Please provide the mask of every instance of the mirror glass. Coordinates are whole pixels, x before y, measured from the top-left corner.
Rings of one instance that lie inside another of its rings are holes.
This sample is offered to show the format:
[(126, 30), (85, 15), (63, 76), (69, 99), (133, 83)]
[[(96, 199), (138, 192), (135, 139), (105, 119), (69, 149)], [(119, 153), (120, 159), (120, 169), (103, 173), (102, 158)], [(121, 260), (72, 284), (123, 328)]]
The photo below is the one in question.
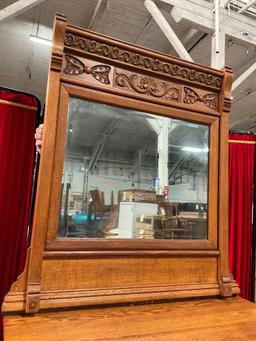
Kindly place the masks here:
[(69, 103), (63, 175), (58, 233), (58, 237), (87, 238), (162, 239), (207, 239), (208, 164), (209, 144), (209, 126), (165, 117), (109, 105), (74, 98), (70, 98)]

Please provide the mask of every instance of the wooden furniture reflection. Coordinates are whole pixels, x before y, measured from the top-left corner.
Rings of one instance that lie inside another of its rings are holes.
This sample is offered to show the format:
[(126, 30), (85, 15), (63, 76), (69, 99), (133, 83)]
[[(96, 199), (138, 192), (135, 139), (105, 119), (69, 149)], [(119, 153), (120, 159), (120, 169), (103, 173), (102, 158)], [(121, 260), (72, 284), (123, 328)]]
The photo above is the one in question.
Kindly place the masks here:
[(162, 201), (160, 202), (159, 203), (159, 212), (162, 222), (163, 227), (162, 230), (162, 238), (167, 239), (191, 239), (192, 235), (192, 229), (187, 220), (183, 219), (178, 216), (179, 212), (178, 211), (178, 203), (170, 202), (166, 201)]
[(159, 203), (165, 201), (165, 196), (161, 194), (157, 194), (156, 197), (156, 201), (159, 205)]
[(135, 202), (155, 203), (156, 203), (156, 192), (152, 190), (148, 190), (132, 188), (133, 189), (126, 189), (120, 190), (118, 196), (120, 201), (126, 202), (124, 201)]
[(111, 203), (108, 205), (105, 204), (104, 192), (97, 189), (90, 191), (91, 199), (88, 210), (89, 222), (90, 223), (93, 216), (95, 221), (98, 219), (102, 220), (103, 224), (103, 232), (109, 232), (109, 230), (113, 229), (117, 214), (117, 205), (114, 205), (114, 193), (115, 192), (111, 191)]
[(207, 239), (207, 224), (208, 220), (206, 215), (204, 218), (198, 217), (190, 217), (192, 218), (184, 217), (180, 217), (179, 220), (185, 220), (187, 224), (191, 229), (192, 233), (192, 239)]
[(160, 215), (162, 210), (164, 216), (168, 218), (171, 217), (177, 217), (178, 215), (178, 203), (166, 201), (161, 201), (158, 203), (159, 207)]
[(104, 192), (97, 189), (93, 190), (90, 190), (91, 200), (90, 204), (91, 208), (90, 209), (94, 215), (95, 218), (98, 217), (102, 218), (103, 217), (110, 213), (112, 213), (116, 207), (114, 205), (114, 194), (112, 190), (111, 193), (111, 204), (107, 205), (105, 203), (105, 199)]

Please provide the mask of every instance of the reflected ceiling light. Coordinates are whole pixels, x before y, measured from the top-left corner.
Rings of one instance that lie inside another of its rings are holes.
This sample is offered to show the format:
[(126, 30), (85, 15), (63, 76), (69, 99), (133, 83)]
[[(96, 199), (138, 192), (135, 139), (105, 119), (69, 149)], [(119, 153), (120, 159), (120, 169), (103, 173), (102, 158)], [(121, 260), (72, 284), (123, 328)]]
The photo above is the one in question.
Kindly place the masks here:
[(192, 152), (196, 153), (207, 152), (209, 151), (208, 147), (204, 148), (188, 147), (183, 147), (182, 149), (183, 151)]
[(52, 41), (48, 39), (39, 37), (34, 35), (30, 35), (30, 40), (34, 42), (49, 46), (52, 46)]

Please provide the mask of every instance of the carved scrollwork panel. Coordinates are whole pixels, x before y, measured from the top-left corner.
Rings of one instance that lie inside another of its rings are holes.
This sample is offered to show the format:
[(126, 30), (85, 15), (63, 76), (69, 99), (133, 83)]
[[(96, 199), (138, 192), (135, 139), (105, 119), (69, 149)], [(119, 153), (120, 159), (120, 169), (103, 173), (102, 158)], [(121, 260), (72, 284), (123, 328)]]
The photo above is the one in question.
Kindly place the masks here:
[(159, 80), (150, 77), (121, 70), (114, 69), (114, 73), (113, 86), (116, 87), (124, 88), (128, 90), (137, 92), (137, 93), (155, 97), (158, 98), (162, 98), (173, 101), (180, 102), (180, 89), (172, 83)]
[(198, 71), (192, 68), (182, 66), (175, 63), (175, 59), (173, 62), (168, 62), (158, 59), (149, 57), (140, 53), (135, 53), (130, 51), (126, 51), (115, 46), (111, 45), (87, 38), (79, 36), (69, 32), (67, 32), (65, 36), (65, 46), (69, 47), (73, 47), (80, 50), (114, 60), (127, 63), (128, 64), (141, 67), (145, 69), (172, 76), (180, 80), (184, 80), (194, 82), (219, 89), (221, 89), (223, 78), (203, 71)]

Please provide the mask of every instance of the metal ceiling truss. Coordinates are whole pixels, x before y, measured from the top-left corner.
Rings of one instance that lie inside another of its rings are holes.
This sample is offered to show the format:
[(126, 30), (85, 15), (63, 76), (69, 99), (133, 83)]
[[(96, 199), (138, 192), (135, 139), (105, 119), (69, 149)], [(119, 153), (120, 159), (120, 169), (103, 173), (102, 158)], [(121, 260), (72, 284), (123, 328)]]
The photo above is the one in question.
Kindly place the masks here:
[(256, 3), (256, 0), (251, 0), (253, 1), (249, 1), (249, 3), (243, 7), (237, 12), (239, 13), (243, 13), (252, 6)]
[(152, 0), (145, 0), (144, 4), (147, 9), (160, 28), (179, 56), (184, 59), (193, 62), (192, 58), (191, 57), (176, 34), (167, 21), (159, 9), (156, 5)]
[[(211, 66), (219, 69), (225, 65), (225, 36), (228, 35), (237, 39), (256, 45), (255, 25), (252, 20), (240, 15), (256, 3), (256, 0), (252, 0), (246, 5), (240, 9), (237, 13), (228, 11), (225, 7), (229, 4), (230, 0), (213, 0), (214, 4), (208, 2), (203, 0), (160, 0), (173, 6), (171, 14), (176, 22), (180, 22), (182, 20), (186, 20), (192, 23), (198, 27), (198, 25), (208, 32), (213, 33), (212, 43)], [(145, 6), (178, 54), (182, 59), (194, 62), (190, 55), (155, 3), (151, 0), (145, 0)], [(19, 0), (0, 10), (0, 24), (7, 20), (37, 5), (46, 0)], [(256, 64), (252, 64), (234, 83), (233, 90), (237, 88), (256, 68)], [(98, 0), (90, 26), (95, 19), (103, 2), (102, 0)]]
[(220, 0), (220, 7), (225, 8), (227, 6), (230, 1), (231, 0)]
[(94, 147), (92, 155), (90, 159), (89, 164), (87, 168), (87, 174), (89, 174), (94, 168), (100, 156), (105, 145), (109, 138), (115, 131), (121, 120), (115, 119), (110, 122), (110, 123), (102, 133), (100, 138), (99, 138), (98, 142)]
[(8, 6), (0, 10), (0, 23), (2, 23), (7, 20), (37, 5), (46, 0), (19, 0)]
[(239, 87), (241, 83), (245, 81), (244, 80), (252, 74), (256, 69), (256, 63), (254, 60), (254, 63), (250, 66), (237, 78), (236, 79), (233, 83), (232, 86), (232, 91), (233, 91)]
[(87, 27), (89, 28), (87, 29), (92, 29), (95, 23), (96, 19), (99, 19), (104, 13), (108, 5), (108, 0), (98, 0), (94, 10), (93, 14), (89, 23)]
[[(212, 34), (212, 43), (211, 66), (218, 69), (225, 66), (225, 37), (228, 35), (239, 40), (247, 43), (256, 45), (255, 24), (252, 20), (240, 14), (256, 3), (256, 0), (251, 1), (237, 13), (229, 11), (225, 8), (228, 4), (230, 0), (213, 0), (213, 4), (203, 0), (160, 0), (163, 2), (172, 5), (171, 14), (175, 21), (178, 23), (185, 20), (193, 24), (198, 29)], [(191, 61), (193, 61), (186, 49), (157, 6), (152, 0), (145, 0), (145, 6), (176, 51), (181, 58)], [(243, 74), (236, 79), (233, 86), (233, 90), (237, 88), (256, 68), (256, 63), (248, 68)]]

